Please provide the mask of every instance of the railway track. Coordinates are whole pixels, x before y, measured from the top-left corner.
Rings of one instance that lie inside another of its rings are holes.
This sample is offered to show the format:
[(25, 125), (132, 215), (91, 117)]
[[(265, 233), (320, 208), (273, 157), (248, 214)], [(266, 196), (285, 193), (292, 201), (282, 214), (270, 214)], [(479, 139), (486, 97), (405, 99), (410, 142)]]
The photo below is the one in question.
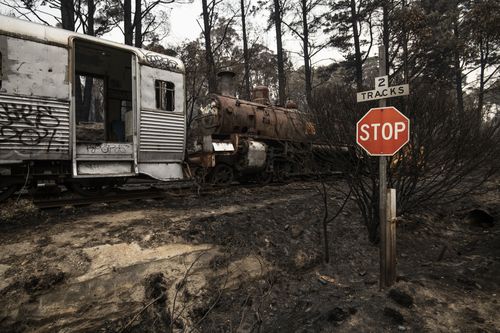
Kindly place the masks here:
[(37, 207), (41, 209), (57, 208), (67, 206), (83, 206), (98, 203), (104, 203), (117, 202), (129, 200), (150, 199), (156, 199), (165, 197), (166, 193), (162, 191), (131, 191), (131, 193), (119, 193), (98, 197), (75, 197), (69, 198), (43, 199), (34, 199), (33, 203)]
[[(40, 209), (47, 209), (68, 206), (83, 206), (100, 203), (107, 203), (138, 200), (145, 199), (162, 199), (170, 197), (183, 197), (191, 195), (206, 195), (215, 191), (224, 189), (228, 187), (205, 187), (199, 188), (190, 183), (174, 186), (166, 186), (162, 183), (155, 184), (148, 183), (144, 184), (132, 184), (124, 186), (106, 194), (95, 196), (79, 196), (68, 192), (56, 195), (47, 195), (47, 193), (39, 193), (32, 196), (33, 204)], [(230, 188), (243, 186), (239, 184), (233, 184)]]
[[(256, 183), (250, 183), (244, 184), (238, 183), (234, 183), (230, 185), (222, 186), (209, 185), (205, 186), (198, 186), (193, 182), (168, 183), (162, 182), (134, 182), (125, 184), (106, 194), (91, 196), (79, 196), (69, 192), (65, 192), (51, 195), (44, 192), (31, 195), (23, 195), (24, 199), (31, 197), (35, 206), (41, 209), (48, 209), (69, 206), (83, 206), (101, 203), (107, 203), (148, 199), (180, 198), (190, 196), (202, 196), (225, 191), (237, 191), (243, 188), (246, 189), (259, 188), (263, 186), (278, 187), (284, 186), (294, 180), (286, 182), (281, 182), (271, 183), (264, 185)], [(229, 195), (226, 193), (221, 193), (221, 195)]]
[(145, 199), (161, 199), (189, 188), (193, 186), (192, 184), (187, 182), (183, 183), (179, 183), (174, 186), (170, 184), (165, 187), (165, 183), (147, 182), (134, 182), (116, 188), (107, 193), (90, 196), (83, 196), (72, 193), (70, 191), (53, 194), (42, 191), (39, 193), (34, 193), (31, 197), (35, 206), (41, 209), (47, 209), (68, 206), (82, 206), (100, 203), (107, 203)]

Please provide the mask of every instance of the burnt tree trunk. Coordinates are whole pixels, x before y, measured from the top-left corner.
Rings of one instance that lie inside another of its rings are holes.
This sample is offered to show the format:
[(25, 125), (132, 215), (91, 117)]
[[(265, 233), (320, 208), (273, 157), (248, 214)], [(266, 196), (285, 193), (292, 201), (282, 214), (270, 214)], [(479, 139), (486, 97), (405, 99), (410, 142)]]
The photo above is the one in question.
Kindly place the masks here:
[(126, 45), (128, 45), (132, 46), (133, 44), (133, 34), (131, 6), (131, 0), (124, 0), (123, 6), (124, 16), (124, 41)]
[(214, 93), (217, 89), (217, 83), (215, 69), (215, 65), (213, 55), (211, 39), (211, 31), (212, 27), (210, 17), (210, 12), (208, 6), (207, 0), (202, 0), (203, 13), (204, 29), (203, 33), (205, 42), (205, 59), (207, 63), (207, 67), (208, 89), (209, 93)]
[(305, 86), (306, 100), (308, 105), (310, 105), (312, 98), (312, 76), (310, 63), (309, 48), (309, 27), (307, 17), (308, 15), (307, 0), (301, 0), (302, 12), (303, 37), (304, 66), (305, 76)]
[(241, 9), (242, 31), (243, 44), (244, 60), (244, 84), (245, 82), (244, 98), (250, 100), (250, 71), (249, 58), (248, 45), (246, 29), (245, 5), (245, 1), (241, 0)]
[[(462, 73), (460, 63), (460, 51), (458, 45), (459, 36), (458, 17), (458, 13), (457, 12), (453, 24), (453, 33), (455, 40), (454, 52), (453, 56), (455, 80), (455, 84), (457, 103), (457, 107), (460, 114), (463, 114), (464, 108), (463, 94), (462, 81)], [(458, 8), (457, 11), (458, 12)]]
[(480, 62), (479, 86), (478, 97), (478, 111), (479, 115), (481, 115), (484, 102), (484, 96), (485, 78), (486, 58), (485, 53), (485, 43), (487, 47), (487, 41), (485, 42), (483, 37), (482, 35), (479, 39)]
[(351, 18), (351, 23), (353, 32), (353, 36), (355, 52), (355, 76), (357, 88), (358, 92), (362, 90), (363, 83), (362, 72), (362, 58), (360, 46), (360, 38), (358, 28), (358, 17), (357, 13), (355, 0), (350, 0)]
[(75, 17), (74, 6), (73, 1), (65, 0), (67, 1), (61, 1), (60, 9), (61, 13), (62, 28), (68, 30), (74, 31), (75, 29)]
[(283, 106), (286, 100), (285, 90), (286, 86), (284, 65), (284, 61), (282, 41), (281, 20), (281, 6), (279, 0), (274, 0), (274, 22), (276, 33), (277, 52), (278, 74), (278, 92), (279, 104)]
[[(85, 80), (85, 86), (83, 92), (83, 112), (82, 117), (85, 122), (91, 119), (95, 119), (95, 115), (90, 115), (91, 110), (90, 109), (92, 96), (93, 84), (93, 77), (87, 76)], [(94, 17), (95, 13), (95, 5), (94, 0), (89, 0), (87, 3), (88, 15), (86, 33), (91, 36), (95, 35)]]
[(135, 41), (134, 43), (136, 47), (142, 47), (142, 37), (143, 39), (142, 32), (142, 4), (141, 0), (136, 0), (135, 3), (134, 25), (135, 37)]
[(88, 12), (87, 27), (87, 34), (93, 36), (95, 36), (95, 29), (94, 18), (96, 7), (95, 9), (95, 4), (94, 0), (88, 0), (87, 3)]
[[(402, 26), (402, 36), (403, 58), (403, 67), (404, 83), (409, 83), (409, 74), (408, 53), (408, 37), (406, 24), (406, 20), (404, 20)], [(402, 7), (405, 17), (407, 12), (406, 5), (406, 0), (402, 0)]]
[(386, 73), (384, 74), (388, 75), (390, 70), (390, 64), (389, 47), (390, 33), (389, 28), (389, 24), (388, 1), (384, 0), (382, 6), (383, 4), (382, 10), (383, 8), (383, 39), (385, 55), (385, 63)]

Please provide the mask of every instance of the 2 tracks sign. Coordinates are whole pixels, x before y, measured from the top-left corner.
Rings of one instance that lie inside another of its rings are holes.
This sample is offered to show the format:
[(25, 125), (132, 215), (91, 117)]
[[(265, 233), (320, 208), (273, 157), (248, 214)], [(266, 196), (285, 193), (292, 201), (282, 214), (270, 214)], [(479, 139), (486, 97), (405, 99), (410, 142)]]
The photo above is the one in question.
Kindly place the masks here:
[(375, 89), (370, 91), (358, 92), (357, 95), (357, 102), (366, 102), (366, 101), (382, 99), (393, 97), (401, 96), (409, 94), (409, 85), (407, 84), (389, 87), (388, 84), (388, 76), (375, 77)]

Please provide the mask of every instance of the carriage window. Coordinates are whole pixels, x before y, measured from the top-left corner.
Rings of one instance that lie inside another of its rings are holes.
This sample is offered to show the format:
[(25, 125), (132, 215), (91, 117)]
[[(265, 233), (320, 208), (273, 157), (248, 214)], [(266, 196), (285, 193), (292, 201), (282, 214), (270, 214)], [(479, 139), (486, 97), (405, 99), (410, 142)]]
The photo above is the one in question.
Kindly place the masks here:
[(86, 75), (77, 73), (75, 83), (76, 135), (78, 141), (93, 142), (106, 142), (107, 133), (106, 124), (106, 87), (104, 78), (97, 77), (90, 75)]
[(169, 111), (174, 111), (175, 105), (175, 87), (174, 83), (167, 81), (155, 80), (156, 104), (156, 108), (159, 109)]

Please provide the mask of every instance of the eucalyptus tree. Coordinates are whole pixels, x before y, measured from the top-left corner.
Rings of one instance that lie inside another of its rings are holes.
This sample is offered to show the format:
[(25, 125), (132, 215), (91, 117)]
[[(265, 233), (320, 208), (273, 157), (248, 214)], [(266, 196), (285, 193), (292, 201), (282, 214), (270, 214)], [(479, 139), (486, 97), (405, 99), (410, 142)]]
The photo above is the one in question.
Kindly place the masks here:
[(363, 65), (368, 58), (376, 37), (374, 34), (375, 15), (378, 5), (378, 1), (374, 0), (338, 0), (330, 2), (330, 11), (326, 14), (327, 22), (325, 32), (330, 33), (330, 45), (338, 49), (343, 52), (347, 60), (349, 67), (354, 68), (354, 77), (357, 89), (362, 91), (363, 85)]
[(312, 58), (325, 48), (329, 44), (322, 40), (316, 38), (319, 33), (322, 32), (323, 24), (325, 17), (323, 14), (326, 8), (326, 4), (324, 0), (300, 0), (296, 1), (289, 1), (287, 4), (288, 19), (282, 22), (291, 32), (295, 36), (300, 40), (302, 47), (302, 56), (304, 64), (304, 71), (305, 93), (307, 104), (311, 103), (313, 85), (312, 81), (313, 77), (312, 72)]

